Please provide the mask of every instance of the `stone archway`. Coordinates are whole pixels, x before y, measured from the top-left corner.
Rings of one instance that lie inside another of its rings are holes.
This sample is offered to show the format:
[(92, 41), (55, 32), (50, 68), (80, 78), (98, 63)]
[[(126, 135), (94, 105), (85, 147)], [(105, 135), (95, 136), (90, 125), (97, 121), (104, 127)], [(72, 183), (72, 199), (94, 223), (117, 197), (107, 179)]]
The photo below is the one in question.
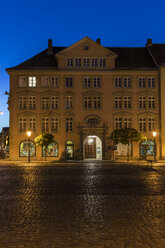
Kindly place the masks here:
[(83, 158), (86, 159), (91, 159), (102, 160), (102, 142), (100, 138), (98, 136), (94, 135), (90, 135), (86, 137), (83, 143)]

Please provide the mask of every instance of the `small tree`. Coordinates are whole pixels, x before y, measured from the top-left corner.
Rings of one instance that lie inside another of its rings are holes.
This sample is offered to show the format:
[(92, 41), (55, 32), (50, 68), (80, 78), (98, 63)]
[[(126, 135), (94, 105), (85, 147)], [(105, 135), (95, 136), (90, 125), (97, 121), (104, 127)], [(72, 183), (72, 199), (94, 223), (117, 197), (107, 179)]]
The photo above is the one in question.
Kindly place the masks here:
[(112, 141), (113, 139), (115, 144), (121, 143), (127, 145), (128, 145), (127, 159), (129, 162), (129, 144), (133, 145), (131, 144), (134, 142), (138, 142), (145, 141), (146, 139), (146, 137), (142, 135), (139, 131), (133, 128), (123, 128), (121, 129), (117, 129), (112, 132), (110, 136), (110, 138)]
[(52, 143), (53, 141), (54, 143), (54, 136), (52, 134), (48, 134), (42, 133), (40, 135), (35, 138), (35, 141), (36, 145), (42, 147), (42, 149), (45, 149), (45, 162), (46, 160), (46, 156), (48, 145)]

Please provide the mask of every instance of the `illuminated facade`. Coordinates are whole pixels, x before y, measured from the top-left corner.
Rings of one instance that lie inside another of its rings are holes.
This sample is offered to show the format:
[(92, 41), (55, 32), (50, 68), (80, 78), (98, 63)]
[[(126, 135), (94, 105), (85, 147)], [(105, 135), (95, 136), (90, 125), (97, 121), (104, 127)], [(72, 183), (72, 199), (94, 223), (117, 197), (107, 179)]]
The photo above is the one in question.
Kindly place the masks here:
[[(52, 47), (52, 40), (48, 41), (48, 48), (30, 59), (14, 67), (7, 69), (7, 71), (10, 76), (10, 96), (9, 100), (10, 122), (10, 159), (15, 160), (25, 160), (28, 153), (27, 131), (32, 130), (31, 141), (31, 152), (32, 160), (42, 160), (45, 154), (39, 147), (35, 147), (34, 140), (41, 132), (52, 133), (55, 138), (55, 142), (49, 146), (47, 156), (52, 160), (58, 160), (64, 157), (66, 150), (68, 159), (111, 159), (112, 155), (111, 144), (109, 137), (113, 129), (124, 127), (132, 127), (141, 131), (148, 139), (148, 144), (133, 144), (133, 158), (148, 155), (153, 155), (154, 149), (154, 140), (152, 135), (152, 131), (156, 130), (157, 157), (165, 157), (165, 125), (165, 116), (162, 110), (165, 108), (165, 68), (163, 60), (165, 64), (165, 45), (153, 44), (150, 38), (145, 47), (135, 48), (103, 47), (99, 38), (96, 42), (87, 37), (68, 47)], [(127, 152), (126, 148), (120, 144), (115, 154), (119, 156), (124, 156)]]

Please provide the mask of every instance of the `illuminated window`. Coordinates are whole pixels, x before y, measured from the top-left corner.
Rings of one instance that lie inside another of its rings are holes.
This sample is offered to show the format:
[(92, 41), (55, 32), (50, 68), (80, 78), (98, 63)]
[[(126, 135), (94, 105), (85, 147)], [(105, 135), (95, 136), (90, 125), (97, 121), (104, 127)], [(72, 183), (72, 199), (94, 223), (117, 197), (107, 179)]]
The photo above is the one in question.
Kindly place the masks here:
[(19, 79), (19, 87), (27, 87), (27, 80), (25, 76), (20, 76)]
[(115, 77), (114, 80), (114, 84), (115, 88), (121, 88), (122, 86), (122, 84), (121, 77)]
[(138, 80), (139, 88), (145, 88), (146, 86), (145, 77), (140, 77)]
[(36, 77), (29, 77), (28, 80), (28, 86), (31, 87), (36, 87)]
[[(29, 141), (25, 140), (26, 141), (22, 141), (20, 144), (19, 149), (19, 156), (22, 157), (28, 157), (29, 155)], [(36, 155), (36, 147), (34, 142), (32, 141), (30, 141), (30, 157), (35, 157)]]
[(49, 86), (49, 77), (42, 77), (41, 80), (41, 87), (44, 88), (48, 88)]
[[(54, 143), (49, 144), (47, 148), (46, 155), (46, 157), (58, 157), (58, 152), (59, 154), (58, 148), (58, 146), (57, 142), (52, 142)], [(42, 156), (45, 157), (45, 150), (43, 147), (42, 152)]]
[(58, 109), (59, 107), (59, 97), (57, 96), (55, 97), (51, 97), (51, 108), (54, 109)]
[(53, 88), (58, 88), (59, 86), (59, 78), (55, 76), (54, 76), (50, 78), (51, 86)]
[(42, 127), (42, 132), (48, 132), (49, 130), (49, 118), (45, 117), (44, 118), (43, 116), (41, 125)]
[(153, 77), (148, 77), (148, 87), (150, 88), (154, 88), (155, 86), (155, 78)]
[(100, 88), (101, 86), (101, 81), (100, 77), (94, 77), (93, 80), (93, 86), (96, 88)]
[(91, 81), (90, 77), (84, 77), (83, 82), (84, 80), (84, 87), (86, 88), (91, 87)]
[(27, 97), (23, 96), (19, 97), (19, 109), (21, 110), (25, 110), (27, 107)]
[(36, 97), (34, 96), (29, 96), (28, 99), (28, 108), (32, 110), (36, 109)]
[(66, 126), (66, 132), (71, 132), (73, 129), (73, 118), (69, 117), (66, 118), (66, 123), (65, 128)]
[(25, 132), (26, 130), (26, 123), (27, 125), (26, 117), (20, 117), (19, 120), (19, 131), (21, 132)]
[(155, 107), (155, 97), (148, 97), (148, 108), (150, 109), (154, 109)]
[(51, 132), (58, 132), (59, 130), (59, 118), (58, 117), (54, 117), (52, 118), (51, 119)]
[(65, 80), (65, 86), (68, 88), (72, 88), (73, 86), (73, 78), (71, 77), (66, 77)]

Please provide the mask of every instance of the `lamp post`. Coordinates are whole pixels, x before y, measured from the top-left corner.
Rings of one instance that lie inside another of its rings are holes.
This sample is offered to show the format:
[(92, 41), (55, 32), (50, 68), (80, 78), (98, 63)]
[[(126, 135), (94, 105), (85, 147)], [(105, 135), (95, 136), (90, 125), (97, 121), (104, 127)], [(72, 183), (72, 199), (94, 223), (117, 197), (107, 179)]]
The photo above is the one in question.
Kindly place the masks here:
[(28, 153), (28, 161), (30, 164), (30, 137), (32, 132), (30, 131), (28, 131), (27, 134), (28, 138), (29, 136), (28, 141), (28, 148), (29, 146)]
[(157, 135), (156, 131), (153, 131), (152, 136), (153, 134), (154, 140), (154, 160), (156, 163), (156, 135)]

